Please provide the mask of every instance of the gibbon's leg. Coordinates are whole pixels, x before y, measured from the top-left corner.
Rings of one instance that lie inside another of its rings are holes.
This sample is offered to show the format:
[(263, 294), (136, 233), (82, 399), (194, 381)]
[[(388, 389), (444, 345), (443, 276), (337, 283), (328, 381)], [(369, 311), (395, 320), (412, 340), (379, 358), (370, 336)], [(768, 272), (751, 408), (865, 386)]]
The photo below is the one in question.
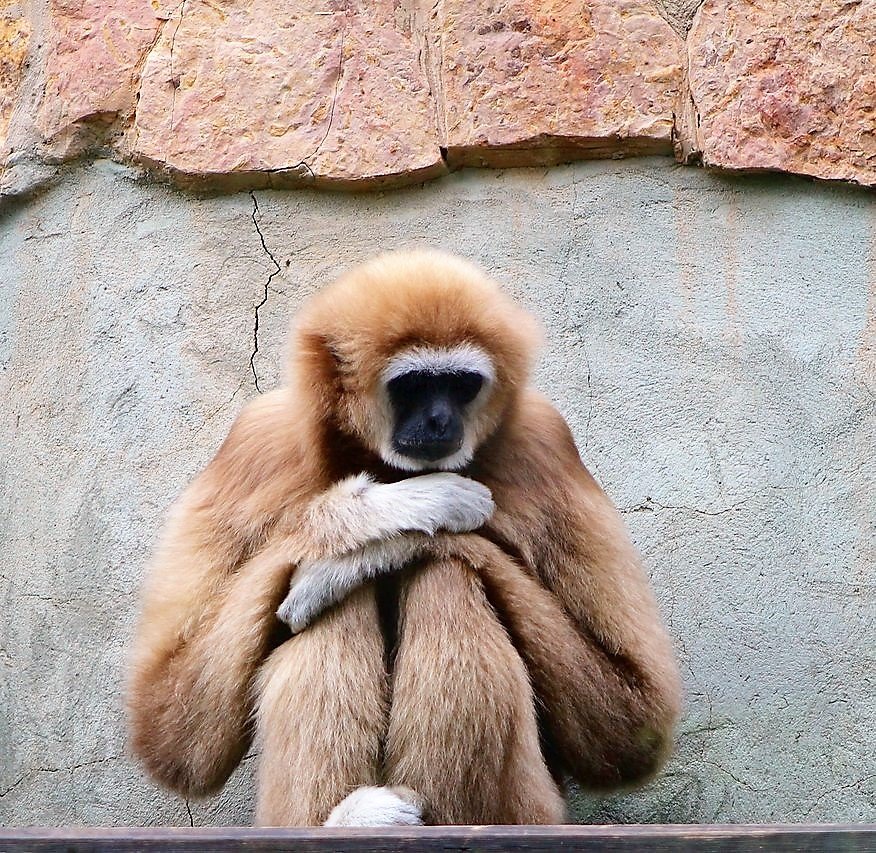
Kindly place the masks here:
[(337, 805), (356, 788), (379, 784), (381, 746), (387, 726), (387, 682), (384, 645), (373, 588), (360, 588), (302, 633), (290, 639), (274, 651), (261, 668), (257, 685), (256, 739), (261, 750), (256, 815), (257, 825), (282, 826), (312, 826), (322, 824)]
[(427, 822), (437, 824), (557, 823), (564, 821), (565, 802), (542, 757), (532, 691), (524, 665), (485, 597), (480, 580), (464, 560), (450, 558), (425, 560), (402, 584), (397, 655), (394, 668), (389, 728), (386, 747), (386, 773), (389, 784), (408, 786), (422, 797)]

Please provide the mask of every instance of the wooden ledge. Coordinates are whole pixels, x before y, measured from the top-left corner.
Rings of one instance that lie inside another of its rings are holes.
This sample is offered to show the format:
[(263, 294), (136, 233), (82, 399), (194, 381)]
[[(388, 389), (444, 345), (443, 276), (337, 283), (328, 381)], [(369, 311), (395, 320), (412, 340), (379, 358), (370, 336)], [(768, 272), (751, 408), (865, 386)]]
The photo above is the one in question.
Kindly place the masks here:
[(197, 853), (229, 853), (236, 850), (251, 853), (277, 853), (288, 850), (303, 853), (509, 853), (546, 853), (551, 850), (566, 853), (762, 853), (769, 850), (784, 853), (876, 853), (876, 825), (685, 825), (571, 826), (512, 826), (392, 828), (375, 831), (368, 829), (165, 828), (0, 828), (0, 853), (140, 853), (154, 851)]

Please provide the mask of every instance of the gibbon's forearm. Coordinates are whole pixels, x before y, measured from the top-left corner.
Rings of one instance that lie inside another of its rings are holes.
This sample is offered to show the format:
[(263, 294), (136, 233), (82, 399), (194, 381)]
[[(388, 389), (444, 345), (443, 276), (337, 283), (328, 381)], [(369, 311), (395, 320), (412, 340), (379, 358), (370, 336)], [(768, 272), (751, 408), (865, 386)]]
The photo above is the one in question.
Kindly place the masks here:
[[(250, 741), (251, 687), (258, 667), (269, 650), (275, 625), (274, 611), (291, 574), (283, 542), (242, 564), (234, 575), (224, 572), (211, 578), (201, 571), (200, 602), (191, 602), (194, 566), (170, 561), (167, 548), (163, 560), (153, 566), (152, 596), (147, 586), (144, 614), (135, 647), (134, 665), (127, 700), (132, 749), (155, 779), (186, 795), (203, 795), (219, 789), (240, 761)], [(180, 622), (181, 611), (162, 614), (160, 606), (175, 578), (186, 592), (181, 602), (189, 605), (188, 618)], [(193, 552), (187, 556), (206, 564), (210, 565), (210, 554)]]
[[(638, 618), (634, 630), (641, 633), (640, 643), (629, 645), (620, 635), (599, 640), (571, 615), (561, 598), (495, 545), (478, 535), (437, 537), (430, 547), (466, 558), (481, 576), (490, 601), (499, 613), (529, 671), (553, 752), (552, 759), (585, 786), (601, 789), (640, 781), (659, 769), (671, 745), (673, 725), (678, 711), (678, 683), (670, 647), (659, 619)], [(645, 654), (642, 645), (652, 647)]]
[(324, 610), (379, 573), (401, 568), (420, 553), (425, 539), (440, 529), (455, 532), (470, 531), (480, 526), (490, 517), (494, 508), (489, 490), (479, 482), (451, 473), (435, 473), (413, 477), (392, 484), (378, 484), (364, 474), (341, 481), (316, 500), (307, 515), (307, 522), (317, 544), (310, 552), (321, 556), (299, 559), (289, 593), (276, 614), (294, 633), (300, 632)]
[(378, 541), (338, 556), (302, 562), (298, 567), (288, 594), (276, 613), (277, 617), (287, 625), (293, 634), (300, 633), (327, 608), (341, 601), (350, 593), (376, 575), (400, 569), (414, 560), (426, 550), (429, 539), (428, 535), (413, 533), (400, 533), (389, 539)]
[(302, 559), (321, 559), (349, 554), (372, 543), (386, 540), (405, 532), (420, 532), (433, 535), (437, 530), (467, 531), (480, 524), (492, 513), (493, 505), (489, 489), (474, 480), (451, 473), (435, 473), (411, 477), (394, 483), (384, 484), (375, 482), (369, 475), (363, 473), (340, 481), (314, 500), (302, 522), (305, 527), (303, 538), (311, 543)]

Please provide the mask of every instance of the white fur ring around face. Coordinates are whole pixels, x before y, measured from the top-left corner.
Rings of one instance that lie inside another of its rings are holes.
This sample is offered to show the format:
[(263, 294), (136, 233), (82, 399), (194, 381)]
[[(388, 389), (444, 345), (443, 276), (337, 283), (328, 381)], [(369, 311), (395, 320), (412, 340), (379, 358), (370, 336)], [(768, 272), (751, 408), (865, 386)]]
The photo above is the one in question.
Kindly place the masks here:
[[(422, 825), (421, 807), (413, 801), (413, 792), (408, 792), (402, 789), (385, 787), (360, 787), (352, 792), (333, 809), (324, 825), (329, 826), (413, 826)], [(408, 794), (407, 799), (401, 794)]]

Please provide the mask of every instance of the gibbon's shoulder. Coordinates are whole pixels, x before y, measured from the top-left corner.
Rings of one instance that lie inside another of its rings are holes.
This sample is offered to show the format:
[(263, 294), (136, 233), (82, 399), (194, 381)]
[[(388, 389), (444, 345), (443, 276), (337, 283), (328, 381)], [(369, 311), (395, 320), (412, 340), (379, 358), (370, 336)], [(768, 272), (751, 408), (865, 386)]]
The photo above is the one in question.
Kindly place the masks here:
[(532, 388), (527, 388), (521, 394), (507, 427), (497, 435), (488, 455), (487, 474), (501, 481), (512, 482), (529, 491), (536, 490), (552, 493), (558, 488), (583, 488), (588, 492), (600, 489), (582, 461), (571, 430), (564, 417), (547, 397)]
[(256, 492), (293, 490), (303, 477), (303, 420), (297, 416), (291, 389), (282, 388), (262, 395), (248, 403), (238, 416), (216, 454), (200, 479), (202, 487), (214, 497), (219, 493), (226, 499), (243, 499)]
[(580, 464), (580, 458), (571, 429), (563, 416), (550, 400), (540, 392), (532, 388), (527, 388), (521, 395), (518, 412), (518, 416), (515, 420), (515, 438), (534, 449), (538, 448), (540, 453), (567, 463), (574, 461)]

